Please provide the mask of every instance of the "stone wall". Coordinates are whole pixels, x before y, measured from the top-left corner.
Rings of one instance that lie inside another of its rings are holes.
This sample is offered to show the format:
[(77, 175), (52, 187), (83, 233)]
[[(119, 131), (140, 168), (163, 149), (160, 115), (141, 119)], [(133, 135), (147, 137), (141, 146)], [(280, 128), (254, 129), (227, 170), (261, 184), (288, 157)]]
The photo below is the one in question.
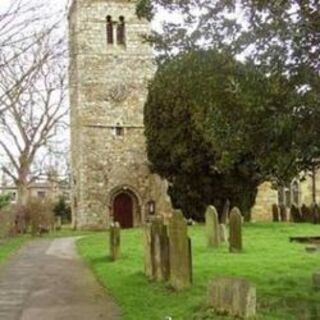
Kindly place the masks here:
[[(73, 189), (73, 210), (74, 224), (81, 228), (106, 228), (112, 220), (114, 198), (120, 192), (127, 192), (132, 197), (134, 205), (134, 225), (141, 225), (149, 215), (148, 202), (155, 201), (157, 212), (167, 212), (171, 209), (166, 192), (166, 183), (149, 172), (146, 151), (143, 121), (143, 108), (147, 94), (147, 86), (155, 71), (151, 48), (143, 42), (141, 35), (149, 32), (149, 24), (135, 16), (135, 1), (106, 0), (91, 1), (78, 0), (73, 3), (69, 14), (70, 74), (71, 125)], [(126, 46), (113, 44), (107, 44), (106, 27), (106, 18), (109, 14), (115, 22), (121, 16), (125, 17), (126, 29)]]

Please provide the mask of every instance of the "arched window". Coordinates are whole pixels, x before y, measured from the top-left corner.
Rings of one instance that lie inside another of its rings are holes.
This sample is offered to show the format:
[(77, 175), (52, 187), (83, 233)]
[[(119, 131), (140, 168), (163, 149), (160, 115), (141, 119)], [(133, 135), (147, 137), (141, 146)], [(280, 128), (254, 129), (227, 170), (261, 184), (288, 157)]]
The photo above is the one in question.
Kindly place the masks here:
[(107, 44), (113, 44), (114, 41), (113, 36), (113, 26), (112, 17), (108, 15), (106, 18), (106, 24), (107, 40)]
[(117, 44), (120, 45), (125, 45), (125, 20), (123, 16), (120, 16), (119, 18), (119, 22), (117, 26)]

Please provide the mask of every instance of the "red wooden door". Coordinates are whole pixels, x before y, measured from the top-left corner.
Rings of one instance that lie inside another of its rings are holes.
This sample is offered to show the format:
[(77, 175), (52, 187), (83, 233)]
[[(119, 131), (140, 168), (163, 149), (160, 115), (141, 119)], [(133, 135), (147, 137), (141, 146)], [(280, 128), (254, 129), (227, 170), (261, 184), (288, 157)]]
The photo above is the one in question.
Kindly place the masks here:
[(122, 229), (123, 228), (132, 228), (133, 226), (133, 204), (132, 199), (129, 195), (125, 193), (122, 193), (117, 196), (116, 197), (114, 201), (114, 221), (119, 223)]

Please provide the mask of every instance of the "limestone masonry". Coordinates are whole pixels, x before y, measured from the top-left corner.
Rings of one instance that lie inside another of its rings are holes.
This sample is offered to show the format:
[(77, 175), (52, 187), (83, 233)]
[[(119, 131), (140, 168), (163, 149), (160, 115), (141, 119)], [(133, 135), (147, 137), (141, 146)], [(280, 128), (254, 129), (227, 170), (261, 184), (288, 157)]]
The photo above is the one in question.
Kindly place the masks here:
[(167, 188), (165, 181), (149, 172), (146, 151), (143, 121), (143, 108), (147, 93), (147, 86), (155, 71), (151, 49), (140, 36), (149, 32), (149, 25), (147, 21), (138, 19), (135, 13), (136, 1), (114, 0), (74, 0), (69, 14), (70, 82), (71, 128), (72, 185), (73, 191), (73, 224), (78, 228), (107, 228), (112, 221), (118, 221), (123, 228), (128, 228), (142, 224), (151, 214), (170, 212), (171, 206), (166, 192)]

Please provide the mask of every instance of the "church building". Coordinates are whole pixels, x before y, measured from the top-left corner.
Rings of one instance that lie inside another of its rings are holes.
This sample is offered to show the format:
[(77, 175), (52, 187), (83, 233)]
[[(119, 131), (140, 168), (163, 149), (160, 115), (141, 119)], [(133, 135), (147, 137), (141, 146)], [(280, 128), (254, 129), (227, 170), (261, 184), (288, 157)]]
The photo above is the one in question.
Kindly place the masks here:
[(74, 227), (82, 229), (87, 228), (104, 229), (113, 221), (118, 221), (122, 228), (129, 228), (143, 224), (152, 214), (170, 214), (171, 206), (167, 192), (167, 183), (149, 171), (146, 149), (143, 120), (143, 109), (147, 94), (147, 86), (155, 71), (151, 48), (143, 39), (142, 35), (149, 33), (149, 23), (145, 20), (140, 20), (136, 15), (136, 2), (125, 0), (74, 0), (69, 13), (69, 39), (70, 61), (69, 71), (71, 118), (72, 203), (73, 221)]

